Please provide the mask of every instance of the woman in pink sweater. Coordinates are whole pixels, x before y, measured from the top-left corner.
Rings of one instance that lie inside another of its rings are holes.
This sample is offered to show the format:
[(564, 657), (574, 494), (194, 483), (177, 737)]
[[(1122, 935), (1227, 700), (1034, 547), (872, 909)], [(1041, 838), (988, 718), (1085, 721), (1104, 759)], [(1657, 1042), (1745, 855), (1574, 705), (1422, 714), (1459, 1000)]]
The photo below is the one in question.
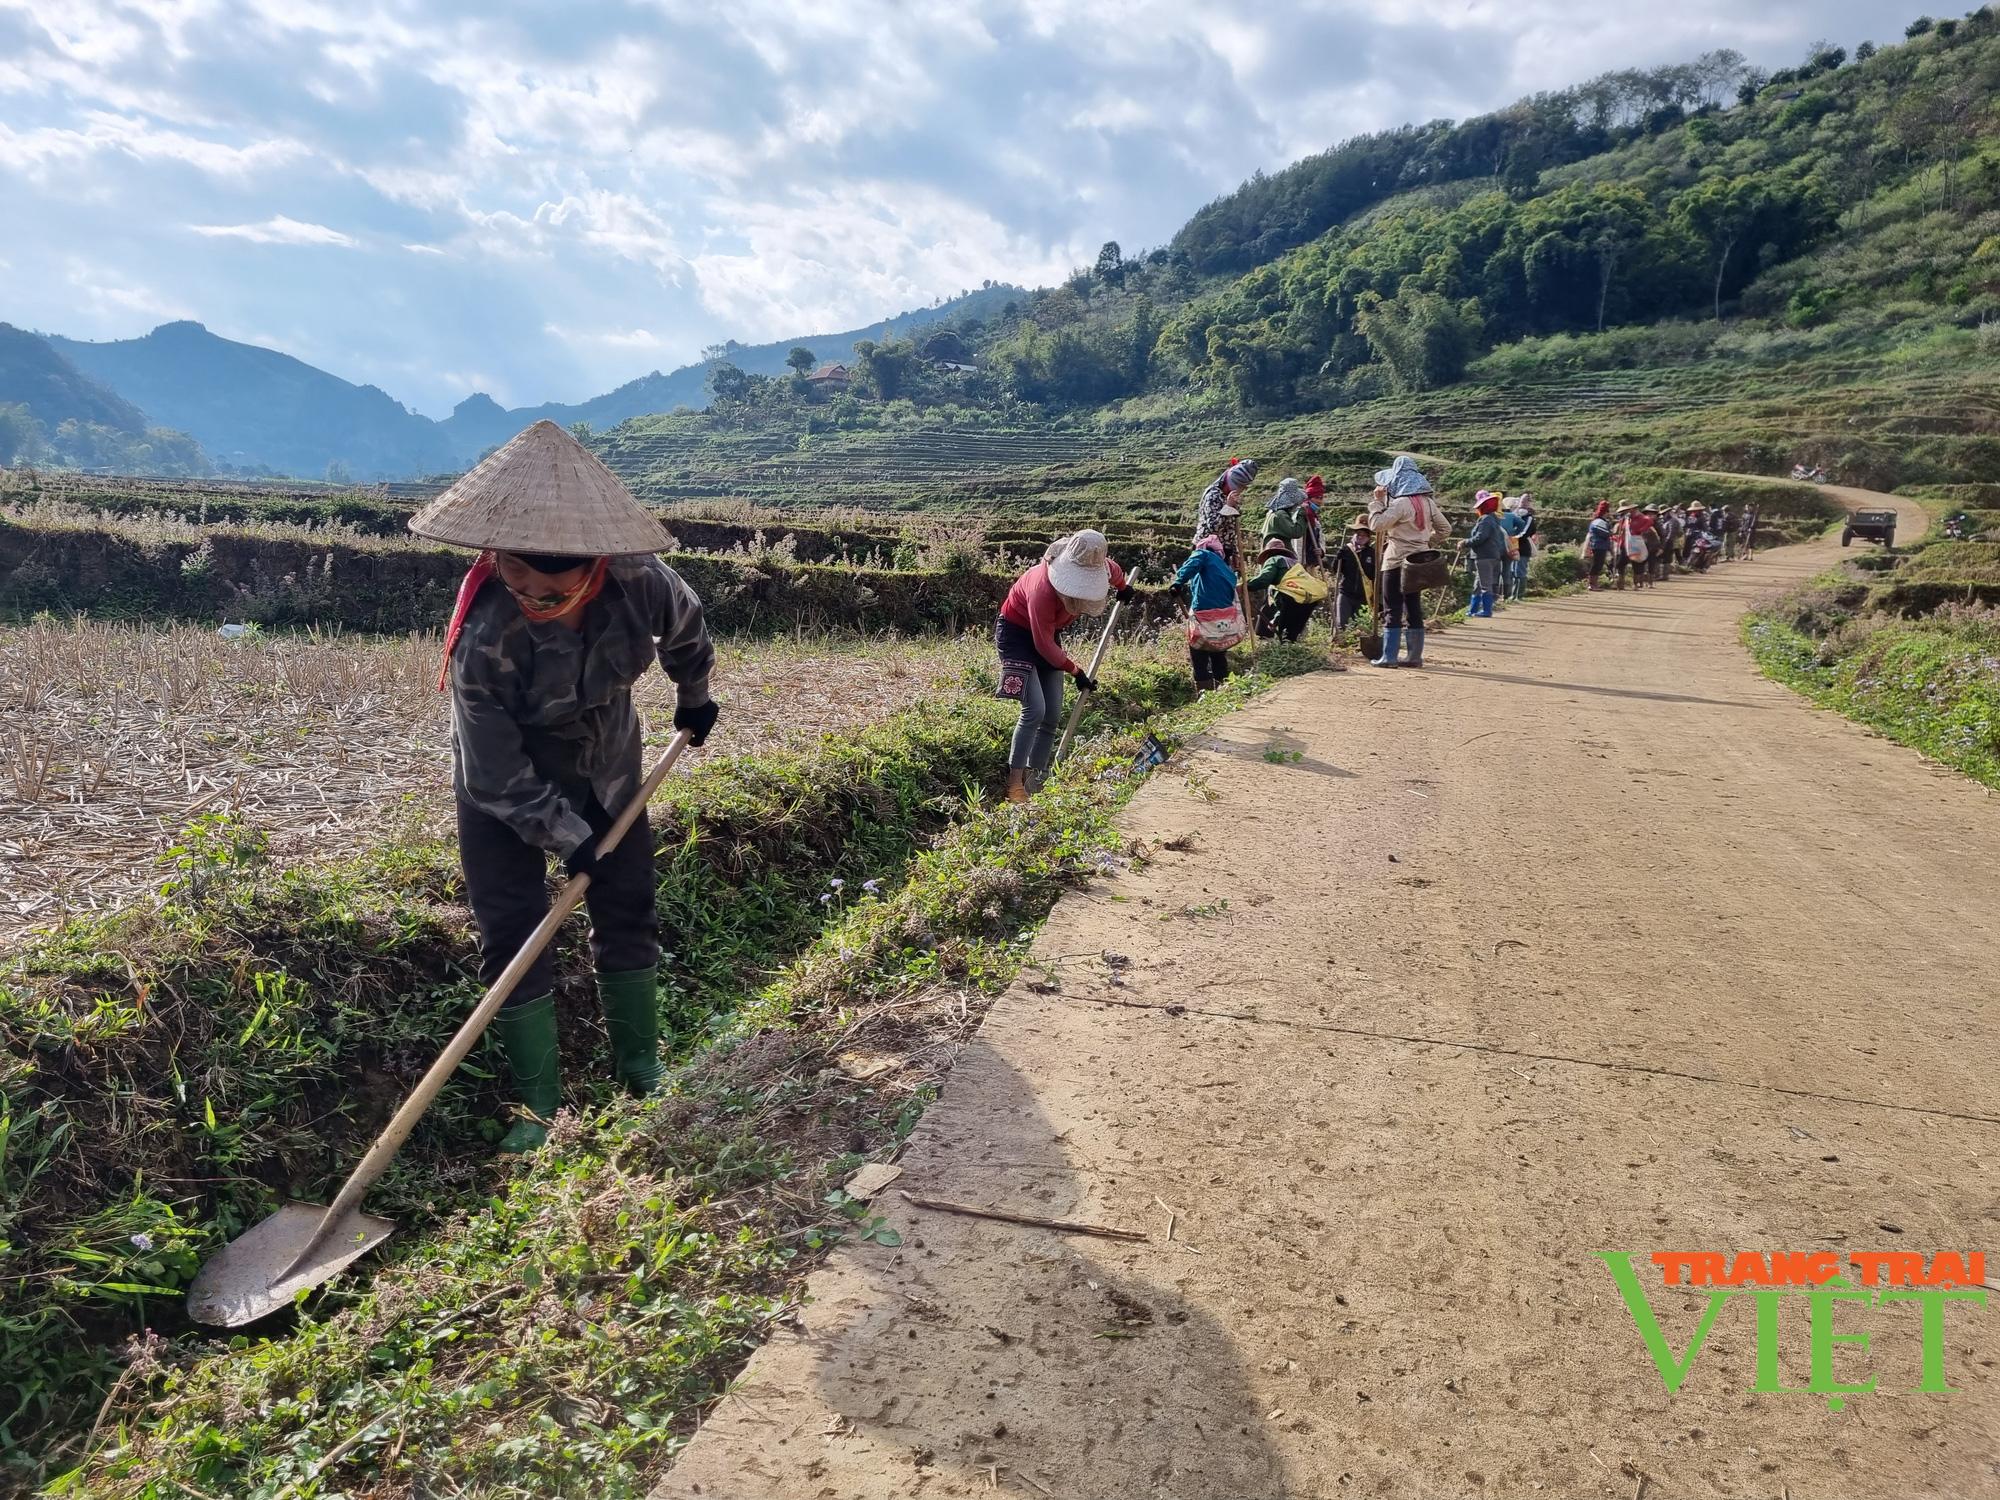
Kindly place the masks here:
[(1053, 543), (1043, 558), (1016, 580), (1003, 603), (995, 632), (1000, 664), (1000, 696), (1017, 700), (1022, 708), (1010, 748), (1007, 798), (1015, 803), (1027, 800), (1027, 771), (1046, 771), (1052, 754), (1063, 701), (1065, 675), (1075, 679), (1080, 691), (1094, 691), (1096, 684), (1061, 645), (1057, 635), (1080, 616), (1101, 614), (1114, 591), (1122, 601), (1132, 596), (1121, 567), (1110, 559), (1103, 533), (1085, 529)]

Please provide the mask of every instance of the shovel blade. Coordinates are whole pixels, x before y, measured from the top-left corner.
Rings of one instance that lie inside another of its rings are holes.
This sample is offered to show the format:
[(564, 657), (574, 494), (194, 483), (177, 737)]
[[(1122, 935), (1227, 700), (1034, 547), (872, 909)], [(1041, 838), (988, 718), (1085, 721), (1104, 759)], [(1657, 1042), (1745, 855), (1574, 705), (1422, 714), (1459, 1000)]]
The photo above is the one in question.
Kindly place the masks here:
[(187, 1295), (188, 1314), (198, 1323), (214, 1327), (236, 1327), (256, 1321), (289, 1305), (298, 1292), (330, 1279), (367, 1252), (384, 1242), (396, 1229), (392, 1221), (356, 1212), (350, 1215), (304, 1265), (288, 1270), (316, 1233), (327, 1210), (321, 1206), (291, 1202), (219, 1250), (200, 1269)]
[(1381, 657), (1384, 642), (1382, 636), (1378, 633), (1365, 633), (1360, 638), (1359, 643), (1362, 653), (1371, 660)]

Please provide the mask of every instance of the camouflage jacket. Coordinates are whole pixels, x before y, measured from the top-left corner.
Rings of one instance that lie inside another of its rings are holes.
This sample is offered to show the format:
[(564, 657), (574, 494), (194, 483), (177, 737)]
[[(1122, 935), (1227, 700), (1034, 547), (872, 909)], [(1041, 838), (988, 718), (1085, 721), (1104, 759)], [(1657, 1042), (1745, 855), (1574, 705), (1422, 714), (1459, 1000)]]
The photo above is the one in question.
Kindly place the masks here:
[(614, 558), (602, 590), (585, 609), (582, 628), (527, 620), (497, 578), (484, 587), (468, 612), (450, 664), (455, 793), (466, 803), (502, 821), (533, 845), (567, 856), (592, 832), (576, 804), (592, 792), (605, 808), (620, 812), (643, 780), (641, 731), (630, 690), (655, 657), (675, 684), (683, 707), (705, 704), (714, 653), (699, 599), (683, 580), (654, 556)]

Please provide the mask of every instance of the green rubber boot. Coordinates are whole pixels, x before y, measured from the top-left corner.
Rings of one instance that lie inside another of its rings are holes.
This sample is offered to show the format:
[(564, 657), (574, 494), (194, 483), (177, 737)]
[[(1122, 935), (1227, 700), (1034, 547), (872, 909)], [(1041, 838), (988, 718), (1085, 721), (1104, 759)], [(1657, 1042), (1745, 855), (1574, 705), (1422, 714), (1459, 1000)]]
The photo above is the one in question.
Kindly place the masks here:
[(597, 984), (606, 1019), (616, 1075), (631, 1094), (642, 1096), (656, 1091), (664, 1073), (658, 1052), (659, 1023), (656, 968), (598, 975)]
[(555, 1004), (552, 995), (544, 995), (515, 1006), (503, 1008), (492, 1024), (501, 1041), (516, 1102), (526, 1111), (509, 1129), (498, 1146), (501, 1153), (526, 1153), (538, 1149), (546, 1141), (548, 1126), (561, 1102)]

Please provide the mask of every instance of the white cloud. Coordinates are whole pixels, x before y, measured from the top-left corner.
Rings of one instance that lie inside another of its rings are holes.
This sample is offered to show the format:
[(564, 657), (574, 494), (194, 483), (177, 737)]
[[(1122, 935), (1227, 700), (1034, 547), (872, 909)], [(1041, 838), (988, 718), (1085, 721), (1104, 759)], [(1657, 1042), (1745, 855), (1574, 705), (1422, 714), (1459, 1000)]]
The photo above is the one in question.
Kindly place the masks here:
[(1082, 240), (1046, 247), (1027, 241), (972, 204), (944, 193), (885, 182), (846, 183), (836, 190), (803, 190), (785, 201), (735, 201), (713, 205), (714, 216), (735, 225), (741, 248), (705, 250), (690, 257), (702, 303), (739, 337), (751, 341), (853, 326), (995, 279), (1055, 280), (1083, 257)]
[(565, 327), (552, 322), (544, 324), (543, 332), (566, 343), (615, 350), (637, 350), (656, 352), (670, 348), (670, 341), (645, 329), (589, 331)]
[(400, 247), (407, 252), (420, 255), (438, 257), (445, 257), (450, 253), (442, 248), (434, 245), (418, 243), (405, 243)]
[(482, 252), (502, 259), (553, 258), (574, 245), (653, 269), (664, 283), (677, 286), (684, 261), (669, 225), (634, 194), (594, 189), (539, 203), (527, 218), (508, 210), (462, 209), (470, 243)]
[(75, 126), (45, 126), (19, 131), (0, 121), (0, 167), (12, 167), (33, 176), (44, 176), (50, 167), (73, 167), (99, 154), (120, 154), (141, 162), (178, 162), (220, 178), (245, 178), (291, 163), (308, 153), (298, 141), (274, 137), (239, 144), (197, 137), (135, 117), (100, 111), (88, 111)]
[(261, 223), (229, 225), (189, 225), (196, 234), (214, 238), (234, 238), (265, 245), (354, 247), (358, 243), (353, 237), (323, 225), (299, 221), (279, 214)]
[(134, 317), (149, 324), (192, 318), (195, 313), (184, 303), (151, 288), (130, 283), (115, 272), (80, 257), (71, 256), (65, 266), (65, 280), (79, 303), (79, 309), (89, 323), (86, 333), (128, 333)]

